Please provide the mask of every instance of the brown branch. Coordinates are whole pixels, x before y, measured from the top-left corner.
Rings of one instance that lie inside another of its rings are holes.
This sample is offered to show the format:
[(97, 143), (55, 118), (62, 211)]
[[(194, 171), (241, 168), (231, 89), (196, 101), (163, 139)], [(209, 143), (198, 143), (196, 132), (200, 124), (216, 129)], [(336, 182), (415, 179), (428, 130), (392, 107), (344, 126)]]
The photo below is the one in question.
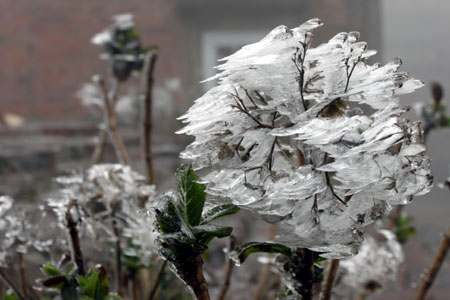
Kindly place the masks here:
[[(259, 277), (258, 282), (257, 289), (256, 287), (256, 292), (254, 295), (253, 300), (258, 300), (262, 299), (265, 292), (266, 283), (269, 277), (270, 273), (270, 264), (268, 263), (264, 265)], [(275, 225), (271, 225), (269, 240), (273, 240), (275, 237), (277, 231), (277, 227)]]
[(25, 297), (20, 290), (15, 284), (6, 274), (3, 268), (0, 267), (0, 279), (1, 279), (13, 290), (15, 295), (20, 299), (18, 300), (26, 300), (29, 299)]
[(134, 274), (131, 279), (132, 290), (132, 294), (133, 300), (137, 300), (139, 299), (138, 282), (138, 277), (136, 275), (138, 274)]
[(320, 300), (329, 300), (331, 297), (331, 292), (333, 287), (333, 283), (338, 269), (340, 260), (338, 259), (332, 259), (327, 273), (324, 286), (323, 286), (321, 295)]
[(151, 142), (152, 138), (152, 105), (153, 99), (152, 94), (154, 82), (154, 77), (153, 77), (156, 61), (159, 55), (154, 51), (150, 51), (146, 56), (143, 71), (142, 86), (143, 84), (142, 93), (142, 98), (144, 99), (145, 111), (143, 126), (144, 128), (143, 132), (144, 136), (144, 150), (147, 173), (147, 182), (150, 184), (155, 184), (155, 179), (153, 159), (152, 146)]
[(19, 269), (22, 287), (22, 289), (24, 297), (28, 297), (27, 288), (28, 290), (29, 283), (28, 285), (28, 280), (26, 274), (26, 266), (23, 253), (19, 252), (17, 252), (18, 259), (19, 265)]
[(76, 204), (76, 200), (71, 200), (67, 206), (65, 217), (66, 217), (66, 225), (68, 229), (71, 240), (72, 252), (72, 258), (77, 266), (77, 271), (79, 275), (84, 276), (85, 274), (85, 269), (83, 257), (81, 247), (81, 245), (78, 233), (78, 222), (73, 219), (71, 212), (72, 207)]
[(108, 133), (107, 129), (103, 128), (102, 128), (99, 134), (97, 145), (92, 158), (93, 164), (98, 164), (102, 162), (104, 158), (104, 153), (106, 144), (108, 140)]
[[(227, 292), (230, 285), (231, 277), (233, 270), (234, 264), (232, 260), (228, 259), (226, 271), (225, 280), (221, 288), (219, 295), (217, 299), (220, 300), (224, 300)], [(235, 247), (235, 241), (236, 243), (235, 237), (231, 235), (229, 239), (229, 251), (232, 251)]]
[(104, 105), (104, 119), (108, 129), (108, 132), (111, 136), (116, 153), (120, 163), (128, 165), (130, 164), (129, 156), (124, 144), (121, 136), (118, 129), (116, 115), (115, 115), (113, 99), (109, 100), (108, 92), (104, 80), (99, 76), (94, 76), (93, 79), (99, 86), (102, 93), (102, 97)]
[(444, 237), (439, 249), (435, 257), (432, 265), (423, 279), (416, 293), (415, 300), (420, 300), (424, 299), (426, 294), (430, 288), (438, 273), (450, 248), (450, 226), (444, 236)]
[[(108, 141), (108, 129), (106, 128), (101, 128), (101, 130), (99, 134), (97, 145), (93, 155), (93, 159), (92, 159), (94, 164), (97, 164), (102, 162), (104, 158), (104, 153), (106, 144)], [(115, 79), (114, 83), (115, 82), (111, 97), (112, 101), (112, 109), (114, 110), (118, 101), (119, 97), (118, 97), (120, 89), (121, 86), (119, 81)]]
[(162, 278), (164, 273), (165, 268), (167, 264), (167, 261), (165, 260), (160, 264), (155, 280), (148, 297), (147, 299), (149, 300), (153, 300)]
[(116, 207), (114, 202), (111, 206), (112, 211), (111, 215), (112, 219), (112, 223), (113, 231), (115, 238), (115, 256), (117, 280), (117, 285), (118, 293), (120, 296), (124, 296), (123, 285), (122, 261), (121, 255), (122, 257), (121, 250), (121, 246), (120, 242), (121, 238), (119, 230), (117, 224), (117, 220), (115, 216)]
[(403, 205), (399, 205), (395, 207), (389, 215), (388, 218), (385, 228), (387, 230), (392, 230), (396, 224), (401, 215), (401, 213), (403, 209), (404, 206)]

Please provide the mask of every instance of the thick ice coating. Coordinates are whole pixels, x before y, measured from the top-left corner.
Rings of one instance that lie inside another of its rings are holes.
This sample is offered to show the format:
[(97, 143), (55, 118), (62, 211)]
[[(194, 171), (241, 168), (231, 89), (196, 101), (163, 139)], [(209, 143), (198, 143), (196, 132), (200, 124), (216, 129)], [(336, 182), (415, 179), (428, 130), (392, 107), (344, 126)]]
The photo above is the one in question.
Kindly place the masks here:
[(196, 169), (205, 169), (206, 174), (202, 179), (215, 202), (231, 202), (253, 212), (269, 222), (277, 223), (281, 230), (280, 240), (290, 245), (328, 253), (329, 258), (352, 255), (361, 239), (361, 228), (380, 218), (388, 206), (409, 203), (413, 196), (427, 193), (432, 185), (428, 158), (424, 154), (420, 124), (412, 124), (400, 117), (404, 111), (399, 105), (397, 95), (413, 92), (424, 84), (398, 70), (401, 63), (398, 59), (385, 65), (368, 65), (365, 60), (376, 53), (359, 40), (359, 32), (339, 33), (326, 43), (314, 48), (310, 47), (314, 29), (322, 25), (321, 20), (313, 19), (292, 30), (280, 25), (259, 42), (244, 47), (232, 55), (223, 59), (224, 63), (216, 68), (221, 72), (214, 77), (219, 83), (197, 100), (185, 115), (179, 118), (188, 125), (178, 132), (195, 136), (195, 140), (182, 152), (181, 157), (191, 161)]

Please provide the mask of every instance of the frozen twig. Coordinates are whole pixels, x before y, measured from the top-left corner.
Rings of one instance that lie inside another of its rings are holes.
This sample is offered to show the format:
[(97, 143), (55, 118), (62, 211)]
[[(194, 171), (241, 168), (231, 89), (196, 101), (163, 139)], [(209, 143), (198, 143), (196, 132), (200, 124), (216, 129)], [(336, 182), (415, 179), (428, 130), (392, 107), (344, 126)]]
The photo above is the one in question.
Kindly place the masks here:
[[(270, 273), (270, 264), (268, 263), (264, 265), (259, 278), (257, 288), (253, 298), (255, 300), (261, 299), (262, 298), (265, 291), (266, 283), (269, 277)], [(276, 226), (272, 224), (270, 233), (269, 240), (273, 240), (275, 237), (277, 230)]]
[(148, 297), (148, 300), (153, 300), (156, 294), (156, 292), (158, 288), (164, 273), (165, 268), (167, 264), (167, 262), (165, 259), (160, 265), (154, 282), (151, 290)]
[[(225, 280), (221, 288), (221, 290), (217, 299), (220, 300), (224, 300), (227, 292), (230, 285), (230, 281), (233, 270), (234, 262), (230, 259), (228, 259), (227, 264), (225, 279)], [(230, 236), (229, 249), (229, 251), (231, 251), (235, 248), (235, 244), (236, 240), (235, 240), (234, 236)]]
[(420, 300), (425, 299), (426, 294), (432, 285), (439, 271), (450, 248), (450, 226), (444, 236), (444, 237), (437, 254), (434, 259), (432, 266), (428, 270), (419, 287), (415, 296), (415, 300)]
[(71, 212), (72, 207), (76, 206), (76, 200), (71, 200), (67, 206), (66, 213), (66, 220), (67, 224), (66, 224), (71, 239), (72, 253), (72, 257), (77, 267), (77, 271), (79, 275), (84, 276), (85, 274), (85, 269), (83, 257), (81, 247), (80, 241), (78, 233), (78, 222), (73, 219)]
[(333, 287), (333, 283), (339, 267), (339, 264), (340, 260), (338, 259), (333, 259), (330, 261), (330, 265), (328, 269), (327, 275), (325, 279), (325, 282), (323, 286), (320, 300), (329, 300), (331, 297), (331, 292)]
[[(97, 164), (102, 162), (104, 158), (104, 153), (106, 144), (108, 141), (108, 129), (106, 128), (101, 128), (96, 146), (96, 148), (93, 155), (93, 164)], [(121, 86), (119, 81), (115, 79), (114, 83), (114, 87), (112, 91), (111, 97), (112, 109), (114, 111), (116, 105), (119, 97), (120, 86)]]
[(14, 292), (15, 294), (19, 299), (20, 300), (26, 300), (29, 299), (25, 297), (20, 290), (15, 284), (6, 274), (3, 268), (0, 267), (0, 279), (4, 281)]
[(144, 152), (146, 164), (147, 174), (147, 182), (150, 184), (155, 184), (155, 178), (153, 160), (152, 146), (151, 142), (152, 136), (152, 105), (153, 99), (152, 94), (153, 90), (154, 80), (153, 74), (154, 74), (155, 65), (158, 55), (156, 51), (150, 51), (145, 58), (143, 70), (142, 87), (142, 96), (141, 96), (144, 100), (145, 110), (144, 108), (145, 113), (143, 125), (144, 129), (143, 133), (144, 135)]
[(123, 297), (123, 277), (122, 270), (121, 247), (120, 240), (121, 238), (119, 230), (117, 224), (117, 220), (115, 216), (116, 206), (117, 205), (113, 202), (111, 206), (112, 211), (111, 215), (112, 219), (112, 225), (115, 238), (115, 255), (117, 280), (117, 284), (118, 294)]
[(104, 104), (104, 117), (108, 132), (111, 136), (116, 152), (120, 162), (129, 166), (130, 162), (129, 156), (125, 147), (121, 136), (118, 130), (116, 116), (114, 110), (114, 102), (109, 99), (108, 92), (104, 80), (99, 76), (94, 76), (93, 79), (99, 86), (101, 91)]
[(28, 280), (26, 274), (26, 266), (23, 253), (19, 252), (17, 252), (19, 264), (20, 275), (22, 287), (22, 289), (24, 297), (28, 297), (27, 288), (28, 290)]

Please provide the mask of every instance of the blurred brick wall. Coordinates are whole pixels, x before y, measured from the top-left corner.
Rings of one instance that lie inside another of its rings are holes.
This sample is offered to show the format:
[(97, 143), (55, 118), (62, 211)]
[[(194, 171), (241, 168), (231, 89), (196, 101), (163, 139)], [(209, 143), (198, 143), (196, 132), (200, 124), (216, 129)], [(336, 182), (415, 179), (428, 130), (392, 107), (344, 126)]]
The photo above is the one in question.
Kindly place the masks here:
[(173, 0), (134, 1), (104, 0), (82, 0), (72, 1), (50, 0), (12, 1), (0, 2), (0, 47), (2, 55), (0, 57), (0, 109), (24, 115), (28, 119), (42, 119), (55, 120), (74, 119), (83, 117), (86, 113), (75, 96), (75, 91), (95, 73), (105, 74), (107, 70), (107, 62), (98, 60), (100, 48), (90, 43), (91, 37), (97, 32), (102, 30), (110, 24), (112, 15), (125, 12), (135, 13), (138, 29), (142, 35), (144, 44), (157, 44), (163, 54), (157, 66), (158, 78), (171, 77), (178, 73), (173, 57), (177, 44), (176, 21), (174, 17)]
[(0, 110), (18, 113), (28, 120), (57, 121), (83, 119), (89, 116), (75, 96), (76, 90), (94, 74), (107, 74), (107, 63), (98, 59), (100, 48), (90, 43), (91, 37), (109, 25), (113, 14), (128, 12), (135, 14), (137, 26), (145, 45), (154, 44), (159, 45), (161, 54), (156, 69), (156, 82), (162, 84), (166, 79), (177, 77), (181, 79), (182, 93), (177, 94), (177, 116), (202, 92), (198, 82), (202, 79), (200, 42), (202, 32), (207, 30), (230, 29), (237, 30), (254, 29), (269, 30), (279, 24), (294, 26), (312, 17), (322, 18), (326, 25), (318, 31), (317, 38), (320, 42), (343, 30), (360, 30), (373, 47), (379, 48), (379, 1), (343, 0), (284, 0), (279, 2), (271, 0), (138, 0), (80, 0), (74, 1), (52, 0), (5, 0), (0, 3)]

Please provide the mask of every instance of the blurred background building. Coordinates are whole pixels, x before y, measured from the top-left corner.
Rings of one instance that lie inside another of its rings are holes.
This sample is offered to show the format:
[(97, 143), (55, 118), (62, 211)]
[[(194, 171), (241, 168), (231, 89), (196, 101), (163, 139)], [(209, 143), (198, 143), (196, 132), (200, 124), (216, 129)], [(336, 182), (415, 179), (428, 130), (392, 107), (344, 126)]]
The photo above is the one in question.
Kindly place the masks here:
[[(170, 185), (173, 171), (178, 164), (177, 154), (187, 142), (187, 137), (177, 137), (172, 133), (182, 126), (176, 119), (210, 86), (198, 82), (213, 75), (217, 59), (229, 55), (244, 45), (258, 40), (275, 27), (281, 24), (294, 27), (311, 18), (319, 17), (326, 25), (316, 31), (315, 45), (324, 42), (340, 31), (359, 31), (362, 39), (379, 52), (371, 61), (385, 63), (397, 56), (402, 57), (407, 71), (426, 82), (437, 81), (450, 88), (449, 21), (450, 4), (444, 0), (400, 0), (394, 1), (364, 0), (226, 0), (140, 0), (124, 1), (81, 0), (77, 1), (36, 0), (32, 1), (0, 1), (0, 112), (12, 113), (23, 118), (23, 125), (14, 127), (0, 125), (0, 194), (9, 194), (26, 201), (32, 201), (45, 191), (52, 176), (68, 168), (82, 168), (89, 165), (101, 116), (84, 107), (77, 96), (77, 91), (95, 74), (108, 75), (107, 62), (98, 59), (101, 49), (90, 43), (91, 36), (109, 26), (112, 15), (127, 12), (133, 13), (144, 45), (157, 45), (161, 52), (156, 68), (154, 140), (158, 177), (161, 190)], [(419, 229), (419, 242), (411, 246), (411, 253), (407, 253), (415, 261), (403, 274), (402, 285), (393, 288), (392, 297), (399, 296), (429, 263), (431, 254), (435, 251), (440, 231), (448, 225), (450, 217), (450, 192), (435, 188), (430, 195), (419, 199), (409, 208)], [(447, 178), (450, 159), (450, 132), (441, 131), (431, 134), (428, 154), (432, 157), (436, 183)], [(139, 135), (139, 105), (136, 104), (128, 120), (122, 120), (121, 128), (137, 169), (142, 169)], [(450, 268), (448, 262), (431, 293), (435, 299), (441, 299), (444, 292), (450, 293)], [(424, 88), (404, 101), (404, 105), (419, 101), (427, 101), (430, 92)], [(110, 151), (111, 162), (114, 158), (112, 147)]]

